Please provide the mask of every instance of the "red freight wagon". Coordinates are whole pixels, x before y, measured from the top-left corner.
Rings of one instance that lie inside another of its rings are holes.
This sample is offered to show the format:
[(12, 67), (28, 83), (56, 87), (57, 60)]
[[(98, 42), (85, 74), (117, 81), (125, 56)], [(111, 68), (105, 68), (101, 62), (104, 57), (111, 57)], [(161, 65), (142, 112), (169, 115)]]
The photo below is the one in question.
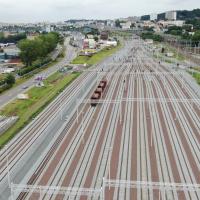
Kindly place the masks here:
[(102, 88), (103, 92), (105, 88), (105, 87), (104, 83), (100, 83), (98, 86), (98, 88)]
[(100, 94), (101, 97), (103, 91), (102, 88), (97, 88), (94, 93), (96, 93)]
[(106, 79), (102, 79), (104, 80), (101, 80), (98, 86), (93, 94), (91, 98), (91, 106), (96, 106), (97, 104), (96, 100), (98, 100), (102, 97), (102, 93), (103, 93), (107, 84), (107, 80)]
[(103, 83), (104, 84), (104, 88), (105, 88), (107, 84), (107, 80), (103, 80), (99, 83)]
[(97, 105), (97, 101), (96, 103), (95, 101), (100, 99), (101, 95), (98, 93), (94, 93), (91, 98), (91, 106), (96, 106)]

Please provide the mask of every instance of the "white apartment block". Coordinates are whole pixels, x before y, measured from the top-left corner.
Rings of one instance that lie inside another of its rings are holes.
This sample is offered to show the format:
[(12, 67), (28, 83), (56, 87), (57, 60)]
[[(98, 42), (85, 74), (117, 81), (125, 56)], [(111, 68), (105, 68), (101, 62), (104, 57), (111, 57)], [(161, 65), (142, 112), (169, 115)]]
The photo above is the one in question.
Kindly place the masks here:
[(168, 20), (174, 20), (174, 22), (177, 18), (177, 12), (175, 11), (169, 11), (165, 13), (165, 18)]

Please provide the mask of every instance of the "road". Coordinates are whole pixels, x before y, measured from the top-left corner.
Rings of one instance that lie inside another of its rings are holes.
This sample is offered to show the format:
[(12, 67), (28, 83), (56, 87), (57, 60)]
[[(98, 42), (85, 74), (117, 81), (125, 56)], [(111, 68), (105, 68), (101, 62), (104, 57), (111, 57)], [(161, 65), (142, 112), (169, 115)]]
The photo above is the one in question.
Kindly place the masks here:
[[(9, 90), (1, 95), (0, 96), (0, 108), (1, 108), (17, 97), (17, 95), (25, 92), (36, 84), (34, 82), (35, 77), (36, 76), (34, 76), (18, 86)], [(37, 74), (37, 76), (44, 76), (48, 77), (49, 76), (58, 70), (58, 69), (67, 64), (76, 57), (77, 53), (77, 49), (69, 45), (69, 39), (66, 39), (65, 44), (66, 50), (66, 54), (64, 58), (60, 62)], [(25, 87), (26, 89), (22, 89)], [(28, 88), (26, 88), (27, 86)]]
[[(12, 182), (38, 186), (51, 186), (56, 190), (55, 186), (64, 187), (66, 195), (57, 191), (53, 194), (48, 194), (40, 188), (35, 194), (32, 190), (28, 192), (15, 191), (13, 199), (46, 200), (73, 200), (100, 199), (104, 193), (104, 200), (124, 199), (129, 200), (152, 200), (161, 198), (163, 200), (173, 199), (178, 200), (198, 200), (200, 196), (200, 106), (200, 100), (184, 74), (180, 74), (149, 56), (143, 43), (137, 40), (126, 41), (124, 48), (116, 54), (99, 65), (86, 72), (78, 79), (50, 106), (48, 110), (55, 114), (55, 118), (60, 119), (56, 121), (48, 119), (47, 108), (36, 120), (41, 119), (25, 134), (21, 134), (11, 143), (8, 149), (8, 159)], [(91, 107), (89, 100), (98, 83), (104, 76), (108, 81), (108, 85), (101, 99), (96, 107)], [(141, 183), (172, 184), (171, 189), (160, 188), (154, 189), (140, 188), (138, 189), (129, 186)], [(6, 148), (0, 156), (2, 159), (0, 176), (4, 182), (6, 178)], [(179, 183), (186, 184), (196, 184), (199, 190), (195, 191), (180, 190), (175, 185)], [(6, 198), (9, 193), (8, 188), (2, 192), (2, 198)], [(69, 101), (59, 108), (59, 103), (64, 101)], [(22, 166), (23, 159), (29, 157), (24, 166)], [(105, 185), (105, 181), (110, 182), (114, 183), (109, 188), (109, 184)], [(82, 189), (88, 190), (83, 194), (79, 195)], [(118, 186), (118, 180), (126, 182)], [(67, 117), (66, 124), (61, 121)], [(40, 151), (43, 146), (47, 146), (44, 150)], [(44, 136), (42, 128), (48, 137)], [(32, 148), (36, 148), (34, 155)], [(70, 194), (67, 190), (74, 191)], [(49, 139), (53, 133), (54, 137)], [(90, 191), (101, 191), (96, 193)], [(78, 94), (80, 90), (78, 97), (73, 93)], [(46, 139), (41, 141), (41, 137)], [(46, 125), (47, 121), (51, 124)], [(33, 143), (42, 143), (33, 145)]]

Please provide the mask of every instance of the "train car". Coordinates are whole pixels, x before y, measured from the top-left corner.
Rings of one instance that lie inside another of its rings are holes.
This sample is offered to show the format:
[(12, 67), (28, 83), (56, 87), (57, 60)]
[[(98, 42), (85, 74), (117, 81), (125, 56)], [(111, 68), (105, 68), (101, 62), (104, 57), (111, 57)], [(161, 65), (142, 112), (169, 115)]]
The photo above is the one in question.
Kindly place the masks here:
[(91, 106), (94, 107), (97, 105), (96, 99), (97, 100), (99, 100), (101, 96), (99, 93), (94, 93), (91, 98)]
[(107, 80), (103, 80), (101, 81), (100, 82), (100, 83), (98, 87), (103, 89), (104, 92), (106, 85), (107, 87)]
[(101, 88), (97, 88), (94, 93), (98, 93), (101, 97), (103, 90), (102, 88)]
[(105, 87), (104, 83), (100, 83), (98, 86), (98, 88), (102, 89), (103, 93), (105, 88)]
[(107, 80), (103, 80), (99, 83), (103, 83), (105, 88), (107, 85)]
[(101, 80), (98, 86), (94, 92), (91, 98), (91, 106), (96, 106), (97, 104), (98, 103), (94, 100), (99, 100), (101, 98), (106, 86), (107, 86), (107, 81), (108, 80), (105, 79)]

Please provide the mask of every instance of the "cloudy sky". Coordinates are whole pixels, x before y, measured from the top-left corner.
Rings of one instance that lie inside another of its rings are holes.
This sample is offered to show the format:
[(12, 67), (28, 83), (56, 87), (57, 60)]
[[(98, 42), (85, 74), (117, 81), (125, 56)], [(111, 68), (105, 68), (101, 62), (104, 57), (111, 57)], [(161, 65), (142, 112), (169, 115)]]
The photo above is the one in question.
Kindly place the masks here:
[(92, 19), (90, 18), (106, 19), (131, 16), (140, 16), (146, 14), (161, 12), (169, 10), (188, 9), (199, 8), (200, 4), (199, 0), (0, 0), (0, 22), (27, 22), (50, 21), (63, 21), (67, 19), (83, 18)]

